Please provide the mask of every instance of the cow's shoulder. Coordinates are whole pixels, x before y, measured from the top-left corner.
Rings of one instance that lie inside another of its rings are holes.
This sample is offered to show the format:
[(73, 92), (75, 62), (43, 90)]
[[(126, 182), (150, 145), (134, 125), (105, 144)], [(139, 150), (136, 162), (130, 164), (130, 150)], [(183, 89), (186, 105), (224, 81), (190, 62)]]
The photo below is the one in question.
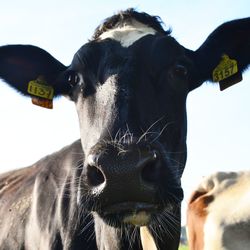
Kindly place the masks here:
[(73, 163), (76, 167), (80, 157), (83, 159), (80, 141), (78, 140), (72, 144), (54, 153), (42, 158), (37, 162), (28, 167), (14, 170), (0, 175), (0, 244), (3, 249), (20, 249), (20, 246), (24, 245), (27, 229), (29, 227), (34, 229), (33, 224), (36, 220), (32, 222), (31, 218), (32, 214), (31, 210), (35, 203), (38, 213), (40, 209), (42, 215), (47, 215), (45, 222), (49, 217), (48, 210), (55, 199), (63, 181)]
[(36, 176), (40, 169), (36, 165), (32, 165), (32, 166), (16, 170), (0, 175), (0, 237), (0, 241), (1, 249), (19, 249), (24, 243), (24, 230), (27, 219), (30, 209), (32, 201), (31, 195)]
[(84, 157), (82, 149), (80, 140), (78, 140), (73, 143), (69, 145), (64, 147), (61, 149), (41, 159), (37, 162), (34, 165), (40, 170), (37, 176), (37, 177), (41, 178), (43, 176), (44, 178), (50, 176), (58, 177), (63, 177), (69, 173), (70, 172), (72, 172), (72, 168), (79, 166), (83, 161)]
[(17, 200), (25, 195), (29, 194), (32, 189), (36, 179), (40, 176), (57, 175), (62, 171), (73, 166), (69, 164), (77, 164), (79, 161), (84, 159), (82, 154), (82, 150), (80, 140), (78, 140), (73, 143), (54, 153), (44, 157), (37, 162), (28, 167), (18, 169), (10, 171), (6, 173), (0, 174), (0, 209), (5, 204), (7, 200)]

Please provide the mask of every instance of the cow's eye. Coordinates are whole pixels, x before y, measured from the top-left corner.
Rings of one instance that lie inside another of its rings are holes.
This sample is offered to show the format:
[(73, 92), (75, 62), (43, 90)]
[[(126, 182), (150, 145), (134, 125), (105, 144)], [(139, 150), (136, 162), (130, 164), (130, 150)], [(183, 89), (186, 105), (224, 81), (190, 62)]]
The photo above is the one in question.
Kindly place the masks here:
[(74, 71), (69, 71), (66, 77), (67, 77), (67, 81), (71, 87), (72, 87), (76, 86), (79, 82), (80, 79), (78, 73)]
[(173, 74), (176, 76), (182, 77), (186, 77), (188, 73), (188, 71), (186, 67), (184, 65), (180, 64), (176, 64), (173, 68)]

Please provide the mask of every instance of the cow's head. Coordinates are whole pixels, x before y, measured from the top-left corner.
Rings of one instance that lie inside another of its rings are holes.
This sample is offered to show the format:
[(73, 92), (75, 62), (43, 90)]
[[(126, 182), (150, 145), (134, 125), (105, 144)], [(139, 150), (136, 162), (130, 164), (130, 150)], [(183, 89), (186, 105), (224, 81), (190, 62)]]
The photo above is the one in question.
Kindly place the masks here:
[[(24, 94), (32, 96), (34, 102), (44, 106), (49, 105), (54, 96), (65, 95), (75, 102), (80, 124), (83, 161), (78, 193), (78, 203), (83, 202), (88, 210), (97, 212), (109, 224), (118, 226), (123, 223), (142, 225), (157, 223), (171, 223), (168, 217), (178, 209), (183, 196), (180, 181), (186, 159), (186, 99), (189, 92), (202, 84), (205, 80), (221, 80), (227, 83), (232, 81), (248, 66), (250, 55), (250, 22), (249, 18), (230, 22), (221, 26), (213, 32), (199, 49), (195, 51), (188, 50), (182, 46), (162, 28), (158, 18), (129, 9), (110, 18), (97, 28), (92, 40), (81, 47), (76, 53), (70, 66), (66, 67), (42, 49), (27, 45), (9, 45), (0, 48), (0, 77)], [(231, 63), (233, 59), (237, 63), (237, 70), (223, 67), (223, 63)], [(218, 74), (226, 76), (224, 80)]]

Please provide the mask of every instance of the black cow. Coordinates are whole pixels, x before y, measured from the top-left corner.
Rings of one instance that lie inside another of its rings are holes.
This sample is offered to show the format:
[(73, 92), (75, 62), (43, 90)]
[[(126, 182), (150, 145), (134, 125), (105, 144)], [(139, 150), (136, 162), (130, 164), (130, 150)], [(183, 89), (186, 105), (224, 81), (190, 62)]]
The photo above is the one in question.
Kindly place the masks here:
[(186, 161), (186, 98), (189, 92), (198, 87), (205, 81), (219, 81), (223, 89), (240, 80), (241, 74), (250, 63), (250, 18), (240, 19), (223, 24), (212, 33), (197, 51), (192, 51), (183, 47), (166, 31), (162, 28), (160, 18), (129, 9), (107, 19), (96, 30), (92, 39), (77, 51), (70, 66), (66, 67), (41, 48), (28, 45), (10, 45), (0, 47), (0, 78), (23, 94), (31, 96), (34, 104), (51, 108), (54, 96), (65, 95), (75, 102), (80, 124), (81, 139), (58, 152), (46, 157), (30, 167), (14, 171), (0, 176), (0, 249), (19, 249), (113, 249), (178, 249), (180, 228), (180, 206), (183, 195), (180, 180)]

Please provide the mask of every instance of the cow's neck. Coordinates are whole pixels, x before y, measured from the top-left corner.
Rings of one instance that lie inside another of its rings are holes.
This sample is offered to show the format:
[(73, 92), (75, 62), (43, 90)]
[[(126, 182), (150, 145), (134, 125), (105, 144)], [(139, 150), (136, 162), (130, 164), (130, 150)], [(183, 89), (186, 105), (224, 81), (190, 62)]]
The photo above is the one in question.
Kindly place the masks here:
[(123, 47), (128, 47), (141, 38), (145, 36), (150, 34), (152, 35), (156, 34), (156, 30), (133, 19), (128, 22), (124, 22), (120, 25), (101, 34), (99, 38), (102, 40), (109, 38), (110, 38), (119, 42), (120, 42)]

